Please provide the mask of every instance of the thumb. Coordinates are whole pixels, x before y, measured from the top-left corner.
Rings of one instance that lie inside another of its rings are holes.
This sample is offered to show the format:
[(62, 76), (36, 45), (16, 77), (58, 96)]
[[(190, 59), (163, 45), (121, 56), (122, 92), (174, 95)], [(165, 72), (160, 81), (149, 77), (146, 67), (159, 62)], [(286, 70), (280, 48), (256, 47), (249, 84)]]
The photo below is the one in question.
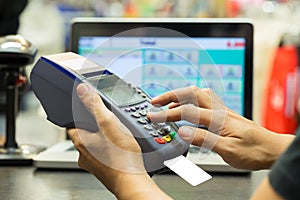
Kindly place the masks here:
[(187, 142), (196, 146), (203, 147), (214, 150), (214, 151), (218, 152), (220, 149), (221, 144), (220, 144), (222, 140), (221, 136), (215, 134), (205, 129), (198, 128), (187, 126), (183, 126), (179, 128), (178, 133), (183, 140), (187, 141)]
[(107, 115), (109, 111), (108, 110), (102, 101), (100, 97), (95, 91), (94, 89), (87, 84), (86, 83), (82, 83), (77, 86), (77, 94), (83, 104), (86, 108), (95, 118), (96, 118), (101, 112), (104, 117), (106, 113)]
[[(99, 95), (92, 87), (85, 83), (82, 83), (77, 86), (77, 94), (81, 101), (89, 112), (90, 112), (95, 119), (97, 123), (99, 128), (104, 135), (112, 141), (119, 140), (120, 137), (124, 138), (124, 134), (129, 137), (132, 138), (131, 132), (127, 129), (111, 111), (107, 108), (102, 100)], [(117, 126), (119, 131), (111, 131), (113, 130), (117, 130), (116, 128)], [(124, 133), (121, 135), (119, 134)]]

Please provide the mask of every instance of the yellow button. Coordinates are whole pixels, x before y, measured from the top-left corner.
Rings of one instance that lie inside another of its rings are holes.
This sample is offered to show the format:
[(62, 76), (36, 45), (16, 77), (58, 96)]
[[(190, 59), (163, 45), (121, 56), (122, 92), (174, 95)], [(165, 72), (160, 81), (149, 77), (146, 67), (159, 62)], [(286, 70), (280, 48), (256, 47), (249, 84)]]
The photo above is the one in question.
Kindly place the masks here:
[(171, 142), (172, 140), (171, 136), (169, 135), (162, 137), (166, 142)]

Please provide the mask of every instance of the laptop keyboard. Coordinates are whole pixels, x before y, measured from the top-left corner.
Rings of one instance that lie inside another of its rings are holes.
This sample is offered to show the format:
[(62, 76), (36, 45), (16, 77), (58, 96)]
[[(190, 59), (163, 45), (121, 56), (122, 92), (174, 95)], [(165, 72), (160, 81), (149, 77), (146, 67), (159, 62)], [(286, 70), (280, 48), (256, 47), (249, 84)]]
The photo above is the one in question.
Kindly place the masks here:
[(216, 153), (210, 149), (202, 147), (194, 146), (195, 145), (190, 145), (189, 152), (189, 153), (198, 154), (198, 153), (207, 154)]
[(73, 146), (69, 148), (68, 147), (67, 151), (76, 151), (78, 150), (74, 147), (76, 146)]

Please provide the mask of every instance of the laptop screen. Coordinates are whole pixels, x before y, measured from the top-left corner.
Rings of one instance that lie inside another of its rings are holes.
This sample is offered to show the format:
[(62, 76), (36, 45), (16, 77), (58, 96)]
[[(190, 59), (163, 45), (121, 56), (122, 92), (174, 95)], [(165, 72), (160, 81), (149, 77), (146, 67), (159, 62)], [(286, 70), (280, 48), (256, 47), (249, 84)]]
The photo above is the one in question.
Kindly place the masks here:
[[(179, 22), (175, 28), (174, 23), (167, 22), (146, 23), (134, 23), (129, 21), (114, 23), (104, 22), (100, 20), (91, 22), (85, 20), (80, 22), (80, 20), (73, 24), (72, 33), (71, 50), (79, 54), (85, 56), (135, 85), (140, 87), (152, 97), (159, 95), (167, 91), (192, 85), (195, 85), (201, 88), (210, 88), (222, 99), (226, 106), (238, 113), (251, 119), (252, 115), (252, 59), (253, 31), (249, 23), (228, 23), (227, 26), (223, 23), (195, 21), (191, 24), (184, 22)], [(168, 31), (164, 31), (167, 27)]]

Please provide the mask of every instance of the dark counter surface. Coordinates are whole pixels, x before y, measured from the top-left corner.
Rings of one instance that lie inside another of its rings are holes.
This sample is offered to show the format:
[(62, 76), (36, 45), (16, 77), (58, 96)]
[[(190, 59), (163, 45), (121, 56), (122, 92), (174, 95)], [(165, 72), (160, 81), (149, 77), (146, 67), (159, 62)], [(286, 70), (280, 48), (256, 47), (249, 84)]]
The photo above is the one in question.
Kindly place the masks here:
[[(15, 167), (0, 166), (0, 199), (7, 200), (51, 200), (55, 199), (59, 200), (80, 199), (116, 199), (93, 175), (83, 171), (61, 171), (38, 170), (34, 167), (14, 166)], [(155, 175), (153, 178), (156, 183), (167, 193), (175, 199), (182, 199), (186, 200), (191, 199), (204, 199), (216, 200), (220, 199), (224, 200), (228, 199), (232, 200), (239, 199), (249, 199), (251, 195), (268, 172), (269, 171), (260, 171), (247, 174), (237, 175), (239, 174), (214, 174), (212, 179), (194, 188), (176, 175), (168, 174)]]

